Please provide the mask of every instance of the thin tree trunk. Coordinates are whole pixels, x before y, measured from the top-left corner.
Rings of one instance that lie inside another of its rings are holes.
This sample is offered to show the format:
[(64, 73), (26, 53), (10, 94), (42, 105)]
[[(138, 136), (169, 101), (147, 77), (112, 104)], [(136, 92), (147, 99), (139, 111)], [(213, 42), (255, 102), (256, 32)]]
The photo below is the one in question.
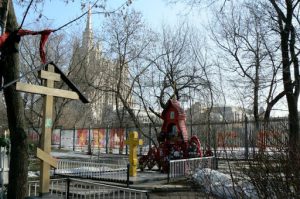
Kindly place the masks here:
[[(257, 42), (257, 47), (255, 57), (255, 71), (254, 88), (254, 99), (253, 110), (255, 122), (255, 130), (258, 131), (259, 127), (259, 101), (259, 96), (260, 80), (259, 76), (260, 70), (259, 72), (260, 66), (259, 54), (258, 43), (258, 39)], [(259, 37), (258, 35), (257, 37)]]
[(264, 121), (268, 123), (269, 121), (271, 112), (273, 107), (281, 98), (285, 96), (285, 92), (283, 91), (277, 95), (273, 100), (269, 102), (268, 100), (267, 102), (267, 106), (264, 116)]
[[(11, 144), (10, 165), (9, 176), (8, 195), (7, 199), (21, 199), (25, 198), (27, 190), (28, 157), (26, 129), (24, 113), (24, 105), (20, 93), (15, 90), (15, 86), (10, 86), (4, 90), (4, 93), (7, 110), (8, 122), (10, 133)], [(16, 79), (19, 75), (19, 63), (18, 42), (18, 38), (12, 34), (11, 35), (10, 39), (2, 50), (1, 65), (3, 73), (4, 83), (8, 83)], [(11, 3), (9, 7), (6, 26), (6, 31), (12, 32), (17, 30), (18, 26), (12, 3), (12, 1), (7, 1)]]
[(288, 118), (289, 122), (289, 143), (290, 149), (291, 151), (295, 151), (297, 149), (297, 145), (299, 141), (299, 125), (298, 121), (299, 119), (298, 114), (297, 97), (295, 97), (293, 91), (294, 87), (291, 76), (290, 69), (289, 48), (288, 43), (289, 45), (289, 31), (285, 30), (281, 33), (281, 49), (282, 53), (283, 77), (284, 90), (286, 94), (286, 96), (288, 107), (289, 114)]

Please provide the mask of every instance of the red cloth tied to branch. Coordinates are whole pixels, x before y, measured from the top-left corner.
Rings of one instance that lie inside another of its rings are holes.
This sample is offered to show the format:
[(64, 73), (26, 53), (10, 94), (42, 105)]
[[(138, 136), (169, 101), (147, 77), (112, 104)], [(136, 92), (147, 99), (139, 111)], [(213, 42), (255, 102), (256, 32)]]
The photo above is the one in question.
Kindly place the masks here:
[[(21, 29), (17, 31), (17, 35), (21, 37), (27, 35), (41, 35), (40, 44), (39, 48), (41, 60), (43, 64), (46, 63), (46, 56), (45, 49), (45, 45), (50, 34), (53, 30), (48, 29), (40, 31), (36, 31), (26, 30)], [(0, 49), (2, 49), (2, 48), (9, 37), (11, 33), (5, 32), (4, 34), (0, 36)]]

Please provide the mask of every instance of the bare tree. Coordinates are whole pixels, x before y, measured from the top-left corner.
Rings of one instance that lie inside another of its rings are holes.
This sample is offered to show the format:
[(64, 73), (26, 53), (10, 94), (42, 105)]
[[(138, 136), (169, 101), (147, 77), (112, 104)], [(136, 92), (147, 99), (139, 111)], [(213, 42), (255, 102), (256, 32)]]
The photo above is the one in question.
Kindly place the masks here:
[(192, 43), (194, 42), (189, 27), (184, 24), (180, 24), (176, 30), (164, 27), (161, 40), (159, 46), (157, 54), (161, 56), (156, 60), (153, 60), (153, 64), (155, 65), (159, 82), (159, 89), (156, 95), (158, 99), (160, 105), (163, 109), (166, 105), (166, 103), (170, 98), (175, 97), (179, 100), (180, 98), (188, 93), (190, 89), (194, 91), (199, 92), (209, 84), (205, 77), (205, 73), (196, 61), (196, 56), (193, 51)]
[(297, 26), (299, 26), (299, 20), (298, 16), (299, 12), (299, 1), (293, 1), (289, 0), (284, 2), (279, 2), (272, 0), (269, 1), (270, 5), (268, 7), (273, 9), (270, 12), (270, 18), (273, 19), (275, 27), (274, 27), (279, 37), (281, 53), (282, 69), (282, 78), (284, 89), (285, 94), (287, 101), (289, 113), (288, 120), (289, 118), (289, 143), (290, 149), (292, 153), (298, 153), (298, 148), (300, 143), (299, 128), (298, 102), (300, 87), (299, 80), (300, 82), (299, 69), (299, 64), (297, 55), (299, 54), (298, 45), (298, 37)]
[[(264, 98), (268, 105), (265, 117), (268, 120), (271, 109), (274, 104), (273, 96), (276, 92), (278, 75), (280, 64), (277, 60), (278, 45), (272, 41), (272, 33), (264, 22), (265, 20), (264, 14), (256, 11), (255, 8), (255, 4), (245, 3), (240, 5), (231, 3), (229, 6), (221, 12), (217, 11), (216, 13), (219, 30), (215, 28), (211, 28), (211, 34), (213, 35), (213, 39), (217, 44), (225, 53), (224, 58), (226, 65), (227, 71), (229, 66), (231, 71), (241, 76), (238, 79), (239, 85), (236, 84), (237, 80), (230, 76), (232, 82), (239, 87), (243, 87), (248, 96), (244, 100), (248, 98), (251, 100), (252, 107), (252, 111), (257, 128), (258, 126), (260, 117), (259, 108), (263, 98)], [(282, 94), (277, 97), (277, 101), (282, 98)], [(269, 93), (265, 97), (264, 93)], [(249, 92), (249, 87), (251, 88), (251, 92)]]
[[(297, 145), (299, 145), (299, 125), (298, 118), (299, 120), (298, 111), (299, 85), (299, 65), (297, 56), (298, 52), (297, 48), (298, 42), (297, 32), (299, 23), (298, 13), (299, 15), (299, 1), (288, 0), (283, 2), (272, 0), (266, 1), (255, 1), (257, 10), (256, 14), (260, 12), (266, 15), (271, 22), (269, 27), (273, 32), (273, 40), (276, 40), (281, 52), (280, 58), (281, 62), (280, 68), (282, 73), (283, 91), (274, 96), (272, 100), (267, 102), (269, 111), (271, 106), (273, 106), (276, 101), (285, 95), (287, 100), (289, 115), (289, 139), (291, 151), (297, 151)], [(198, 0), (189, 0), (184, 2), (193, 7), (200, 5), (204, 5), (205, 2)], [(219, 0), (214, 1), (208, 1), (211, 3), (217, 3), (217, 5), (221, 5), (221, 13), (226, 5), (227, 1)], [(253, 3), (253, 1), (244, 1), (249, 3)], [(178, 1), (174, 1), (172, 2), (178, 3)]]
[[(15, 90), (14, 86), (10, 86), (4, 90), (4, 93), (7, 110), (8, 119), (8, 123), (10, 131), (11, 142), (12, 146), (17, 146), (11, 148), (11, 159), (9, 177), (8, 194), (8, 198), (24, 198), (26, 194), (27, 186), (28, 156), (27, 149), (26, 128), (24, 114), (24, 107), (22, 99), (20, 93)], [(16, 34), (11, 34), (10, 39), (1, 49), (1, 75), (4, 80), (4, 84), (8, 83), (18, 78), (19, 70), (19, 65), (18, 40)], [(6, 31), (12, 33), (18, 29), (17, 19), (16, 18), (12, 1), (3, 1), (3, 7), (1, 7), (1, 13), (7, 13), (1, 19), (3, 25), (6, 25), (1, 27)], [(18, 187), (18, 192), (13, 188)]]
[[(40, 65), (40, 57), (38, 52), (40, 39), (36, 37), (31, 37), (27, 37), (22, 39), (20, 44), (21, 70), (21, 76), (25, 75), (22, 81), (29, 82), (32, 84), (41, 84), (41, 80), (38, 78), (38, 74), (36, 72), (32, 72)], [(62, 68), (66, 68), (67, 62), (68, 62), (69, 52), (67, 49), (69, 49), (68, 44), (66, 37), (62, 34), (56, 34), (51, 37), (47, 43), (46, 48), (48, 60), (54, 60), (52, 61)], [(26, 109), (25, 117), (29, 128), (33, 129), (35, 133), (37, 133), (40, 137), (40, 128), (42, 120), (42, 96), (38, 95), (31, 94), (25, 93), (23, 98)], [(58, 123), (60, 118), (62, 117), (64, 108), (70, 101), (65, 99), (58, 99), (55, 100), (53, 124), (54, 128)], [(56, 85), (60, 88), (64, 85), (61, 82)]]
[[(110, 16), (104, 26), (104, 40), (105, 44), (103, 45), (109, 48), (103, 50), (103, 55), (108, 62), (107, 66), (105, 66), (104, 71), (99, 71), (98, 77), (94, 78), (91, 84), (96, 90), (103, 91), (107, 93), (110, 93), (113, 98), (111, 103), (115, 108), (119, 123), (122, 127), (126, 122), (124, 117), (129, 116), (130, 118), (141, 133), (143, 133), (138, 116), (135, 112), (134, 107), (134, 101), (133, 97), (136, 84), (139, 78), (146, 70), (147, 66), (139, 66), (141, 60), (145, 55), (152, 41), (151, 35), (151, 31), (147, 29), (142, 19), (141, 14), (133, 10), (122, 14)], [(98, 81), (99, 76), (107, 76), (106, 82)]]

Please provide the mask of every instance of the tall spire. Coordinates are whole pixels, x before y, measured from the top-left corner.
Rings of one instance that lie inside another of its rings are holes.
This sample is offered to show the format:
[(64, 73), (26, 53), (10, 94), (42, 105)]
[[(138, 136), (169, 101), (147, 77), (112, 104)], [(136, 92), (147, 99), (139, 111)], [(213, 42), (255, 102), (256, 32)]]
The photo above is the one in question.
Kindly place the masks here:
[(88, 10), (87, 19), (86, 23), (86, 27), (83, 34), (82, 46), (87, 50), (87, 53), (92, 47), (93, 40), (92, 23), (91, 19), (92, 15), (92, 12), (90, 4), (89, 3)]
[(91, 17), (92, 15), (91, 6), (89, 3), (88, 8), (88, 13), (87, 17), (86, 30), (84, 31), (91, 30), (92, 30), (92, 26), (91, 28), (92, 24)]

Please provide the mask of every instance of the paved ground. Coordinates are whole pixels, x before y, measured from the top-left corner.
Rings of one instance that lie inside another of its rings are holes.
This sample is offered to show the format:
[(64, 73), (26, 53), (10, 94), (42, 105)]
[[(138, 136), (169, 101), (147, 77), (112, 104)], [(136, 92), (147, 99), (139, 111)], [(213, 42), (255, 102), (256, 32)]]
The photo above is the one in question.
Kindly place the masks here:
[[(149, 191), (149, 199), (194, 199), (215, 198), (210, 196), (198, 188), (193, 187), (192, 183), (188, 182), (186, 179), (178, 182), (167, 183), (167, 174), (160, 173), (158, 170), (146, 170), (142, 172), (139, 170), (137, 177), (130, 177), (130, 188)], [(65, 153), (61, 152), (53, 152), (52, 156), (53, 155), (58, 158), (75, 159), (90, 159), (99, 158), (99, 157), (91, 156), (76, 152), (69, 152)], [(128, 157), (121, 155), (105, 154), (101, 154), (100, 158), (107, 159), (123, 159)], [(107, 184), (119, 185), (121, 184), (111, 182), (112, 183), (106, 182), (104, 183)], [(120, 186), (126, 186), (124, 183)]]
[(214, 199), (214, 197), (210, 196), (200, 192), (195, 192), (191, 191), (193, 192), (166, 192), (156, 193), (152, 193), (149, 195), (149, 199)]

